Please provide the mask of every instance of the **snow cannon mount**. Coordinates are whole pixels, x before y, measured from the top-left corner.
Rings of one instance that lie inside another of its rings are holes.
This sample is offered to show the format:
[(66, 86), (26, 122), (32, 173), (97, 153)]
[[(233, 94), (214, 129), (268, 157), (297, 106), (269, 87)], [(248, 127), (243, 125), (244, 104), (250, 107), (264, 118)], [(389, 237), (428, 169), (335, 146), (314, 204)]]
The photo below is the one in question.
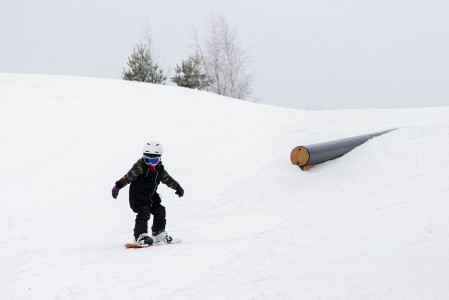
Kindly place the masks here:
[(389, 130), (368, 134), (336, 140), (303, 146), (296, 146), (291, 152), (290, 156), (292, 164), (297, 165), (304, 171), (308, 170), (316, 165), (339, 157), (345, 154), (364, 143), (370, 139), (389, 132), (397, 128)]

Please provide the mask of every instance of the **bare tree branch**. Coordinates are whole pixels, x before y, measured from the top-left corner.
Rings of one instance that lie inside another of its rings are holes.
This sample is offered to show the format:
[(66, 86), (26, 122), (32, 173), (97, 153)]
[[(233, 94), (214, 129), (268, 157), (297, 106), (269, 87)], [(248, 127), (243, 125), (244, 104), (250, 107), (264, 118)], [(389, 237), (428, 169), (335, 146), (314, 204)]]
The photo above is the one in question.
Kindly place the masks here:
[(223, 14), (217, 14), (212, 16), (206, 37), (201, 41), (196, 30), (194, 34), (195, 51), (199, 54), (204, 70), (215, 82), (209, 87), (209, 91), (219, 94), (240, 99), (247, 99), (252, 93), (253, 76), (248, 74), (248, 69), (250, 61), (247, 51), (243, 49), (240, 42), (237, 38), (237, 27), (230, 27)]

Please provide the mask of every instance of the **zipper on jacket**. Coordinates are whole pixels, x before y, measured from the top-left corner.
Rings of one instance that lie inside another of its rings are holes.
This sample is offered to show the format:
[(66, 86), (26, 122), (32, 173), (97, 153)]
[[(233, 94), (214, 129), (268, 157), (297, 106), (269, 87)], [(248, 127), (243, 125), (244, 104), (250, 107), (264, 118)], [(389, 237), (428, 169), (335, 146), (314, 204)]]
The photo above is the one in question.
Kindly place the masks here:
[[(155, 167), (154, 170), (156, 172), (156, 176), (154, 178), (154, 188), (152, 194), (150, 195), (150, 199), (151, 205), (152, 207), (153, 202), (152, 197), (154, 194), (157, 188), (157, 179), (158, 173)], [(149, 170), (150, 172), (150, 168), (148, 165), (148, 168), (146, 176), (148, 179)]]
[(153, 191), (150, 198), (153, 196), (157, 188), (157, 181), (158, 173), (156, 169), (155, 168), (156, 176), (154, 178), (154, 183), (155, 183)]

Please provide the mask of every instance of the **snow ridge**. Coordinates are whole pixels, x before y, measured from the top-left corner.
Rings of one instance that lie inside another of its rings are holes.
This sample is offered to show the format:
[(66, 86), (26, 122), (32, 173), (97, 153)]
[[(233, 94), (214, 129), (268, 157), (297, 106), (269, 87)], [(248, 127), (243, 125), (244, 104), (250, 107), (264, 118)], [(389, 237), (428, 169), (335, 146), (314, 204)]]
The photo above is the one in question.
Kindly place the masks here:
[[(449, 299), (449, 294), (449, 156), (449, 107), (383, 110), (304, 111), (244, 102), (194, 90), (130, 82), (76, 77), (0, 74), (0, 141), (1, 208), (0, 213), (0, 299), (121, 299), (125, 297), (149, 297), (158, 299)], [(183, 243), (169, 247), (155, 247), (146, 251), (127, 251), (122, 245), (131, 239), (134, 216), (127, 203), (127, 188), (121, 190), (118, 199), (112, 199), (110, 191), (115, 181), (125, 174), (141, 154), (142, 145), (152, 138), (164, 144), (164, 164), (167, 170), (185, 188), (185, 197), (179, 198), (165, 186), (158, 188), (168, 212), (168, 234), (183, 237)], [(292, 147), (390, 129), (399, 129), (371, 140), (342, 157), (303, 172), (289, 162)]]

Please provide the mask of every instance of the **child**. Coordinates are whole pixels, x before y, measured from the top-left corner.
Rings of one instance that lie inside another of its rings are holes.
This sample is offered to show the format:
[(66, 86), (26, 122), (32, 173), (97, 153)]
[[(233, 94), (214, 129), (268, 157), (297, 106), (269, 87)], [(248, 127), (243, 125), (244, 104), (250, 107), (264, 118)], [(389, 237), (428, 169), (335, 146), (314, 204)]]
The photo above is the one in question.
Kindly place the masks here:
[[(165, 170), (161, 160), (163, 149), (161, 144), (155, 141), (150, 141), (144, 145), (143, 153), (143, 157), (136, 162), (128, 173), (116, 182), (112, 190), (112, 197), (117, 198), (120, 189), (130, 183), (129, 194), (129, 201), (131, 209), (137, 214), (135, 221), (134, 236), (136, 243), (140, 245), (150, 245), (161, 242), (168, 243), (172, 242), (172, 237), (168, 236), (165, 230), (166, 224), (166, 212), (165, 207), (161, 205), (161, 199), (157, 191), (158, 186), (160, 182), (177, 191), (174, 193), (181, 197), (184, 195), (184, 190)], [(152, 236), (148, 236), (148, 223), (151, 214), (153, 215)]]

